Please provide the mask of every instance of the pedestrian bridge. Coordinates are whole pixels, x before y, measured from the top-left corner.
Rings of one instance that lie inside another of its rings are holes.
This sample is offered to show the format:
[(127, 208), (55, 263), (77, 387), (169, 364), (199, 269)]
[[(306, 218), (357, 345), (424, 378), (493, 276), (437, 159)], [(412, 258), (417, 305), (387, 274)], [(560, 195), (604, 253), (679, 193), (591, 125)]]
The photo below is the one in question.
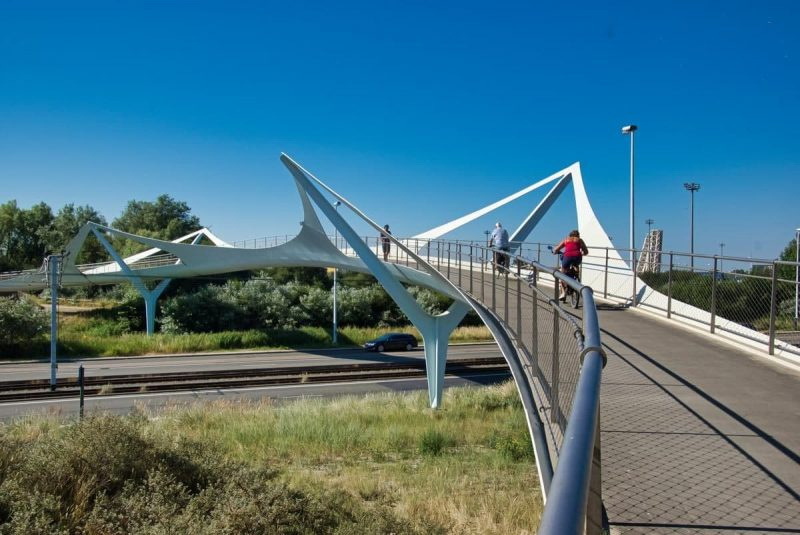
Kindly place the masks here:
[[(256, 248), (233, 247), (204, 229), (169, 243), (88, 223), (68, 246), (60, 268), (49, 274), (33, 271), (0, 276), (0, 292), (41, 289), (59, 277), (62, 285), (110, 284), (131, 280), (146, 300), (150, 330), (154, 321), (156, 299), (170, 279), (283, 265), (322, 266), (371, 272), (423, 335), (431, 406), (440, 407), (448, 337), (469, 309), (475, 310), (488, 326), (510, 366), (525, 409), (546, 505), (540, 533), (600, 533), (604, 526), (618, 533), (783, 533), (800, 531), (800, 426), (797, 418), (800, 352), (777, 335), (777, 305), (774, 298), (767, 332), (717, 314), (714, 306), (707, 309), (673, 299), (670, 285), (666, 294), (647, 285), (612, 246), (590, 206), (577, 163), (485, 208), (409, 239), (390, 238), (394, 246), (387, 262), (375, 253), (379, 243), (361, 238), (327, 199), (333, 196), (380, 234), (380, 226), (328, 186), (285, 155), (281, 158), (295, 179), (305, 214), (299, 235)], [(557, 302), (554, 282), (563, 276), (542, 260), (542, 247), (524, 240), (569, 182), (574, 186), (579, 229), (593, 252), (584, 263), (583, 285), (564, 279), (583, 295), (583, 306), (574, 310)], [(450, 231), (552, 182), (553, 187), (513, 234), (510, 269), (496, 272), (493, 252), (480, 244), (442, 239)], [(455, 300), (446, 314), (431, 317), (405, 292), (404, 283), (429, 287)], [(104, 245), (115, 262), (91, 266), (75, 266), (74, 258), (90, 232)], [(106, 237), (122, 237), (142, 243), (150, 249), (133, 257), (121, 258)], [(341, 235), (332, 241), (324, 232), (316, 210), (330, 220)], [(708, 278), (712, 293), (717, 291), (715, 272)], [(778, 295), (779, 281), (772, 280), (772, 296)], [(215, 246), (197, 244), (205, 235)]]

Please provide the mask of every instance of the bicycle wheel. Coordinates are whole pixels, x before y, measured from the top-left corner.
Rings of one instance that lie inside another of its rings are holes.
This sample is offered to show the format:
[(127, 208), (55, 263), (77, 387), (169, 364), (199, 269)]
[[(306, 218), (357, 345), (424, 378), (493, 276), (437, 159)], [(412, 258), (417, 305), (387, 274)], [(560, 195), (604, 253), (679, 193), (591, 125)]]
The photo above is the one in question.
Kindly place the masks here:
[(580, 293), (575, 290), (570, 288), (568, 291), (569, 293), (569, 299), (570, 303), (573, 307), (577, 309), (579, 305), (580, 301)]

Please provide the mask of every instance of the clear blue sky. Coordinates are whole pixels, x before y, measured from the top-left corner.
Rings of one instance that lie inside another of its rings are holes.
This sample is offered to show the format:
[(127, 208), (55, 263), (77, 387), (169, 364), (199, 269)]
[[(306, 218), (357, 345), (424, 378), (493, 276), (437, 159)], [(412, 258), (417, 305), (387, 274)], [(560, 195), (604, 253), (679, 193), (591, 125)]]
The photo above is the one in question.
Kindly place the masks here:
[[(0, 203), (14, 198), (24, 207), (43, 200), (56, 209), (66, 203), (91, 204), (112, 221), (130, 199), (151, 200), (163, 192), (188, 203), (205, 224), (227, 240), (297, 232), (301, 209), (290, 176), (277, 159), (283, 150), (400, 236), (412, 235), (507, 195), (576, 161), (581, 161), (588, 192), (603, 225), (619, 246), (628, 246), (628, 138), (620, 134), (622, 124), (637, 123), (637, 244), (641, 244), (648, 217), (664, 230), (666, 249), (689, 250), (689, 195), (681, 185), (688, 180), (703, 185), (696, 197), (696, 251), (716, 253), (724, 241), (726, 254), (774, 258), (800, 227), (800, 1), (676, 1), (532, 2), (125, 2), (45, 2), (5, 0), (0, 9)], [(576, 224), (569, 203), (561, 200), (532, 238), (554, 241)], [(513, 228), (541, 198), (534, 196), (453, 236), (478, 239), (497, 217)]]

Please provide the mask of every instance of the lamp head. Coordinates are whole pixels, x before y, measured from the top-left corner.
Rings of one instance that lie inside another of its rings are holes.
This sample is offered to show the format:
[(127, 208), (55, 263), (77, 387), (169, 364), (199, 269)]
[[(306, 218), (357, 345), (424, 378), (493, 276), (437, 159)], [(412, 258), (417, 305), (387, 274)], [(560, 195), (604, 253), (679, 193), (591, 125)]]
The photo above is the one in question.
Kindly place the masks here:
[(622, 127), (621, 132), (624, 134), (631, 134), (637, 130), (639, 128), (635, 125), (627, 125)]

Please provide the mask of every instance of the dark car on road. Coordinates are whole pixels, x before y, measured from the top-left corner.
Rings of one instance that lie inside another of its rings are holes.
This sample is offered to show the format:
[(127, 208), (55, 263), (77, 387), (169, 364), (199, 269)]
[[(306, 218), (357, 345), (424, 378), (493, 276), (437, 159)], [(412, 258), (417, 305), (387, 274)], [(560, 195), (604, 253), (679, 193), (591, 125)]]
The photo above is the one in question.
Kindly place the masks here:
[(373, 351), (382, 352), (386, 350), (412, 350), (418, 346), (417, 340), (412, 334), (398, 333), (389, 333), (367, 342), (364, 345), (364, 349), (368, 351)]

